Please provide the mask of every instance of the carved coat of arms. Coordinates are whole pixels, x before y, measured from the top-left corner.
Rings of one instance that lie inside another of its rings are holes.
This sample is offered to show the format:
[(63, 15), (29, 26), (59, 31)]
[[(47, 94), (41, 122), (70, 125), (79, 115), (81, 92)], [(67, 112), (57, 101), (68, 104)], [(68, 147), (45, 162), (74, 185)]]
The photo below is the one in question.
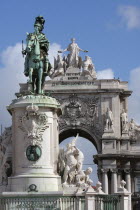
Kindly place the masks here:
[(44, 131), (46, 130), (47, 126), (46, 124), (48, 120), (46, 115), (38, 112), (39, 108), (37, 107), (39, 106), (33, 105), (26, 107), (26, 112), (24, 116), (20, 117), (20, 123), (19, 127), (25, 134), (30, 141), (31, 145), (35, 145), (36, 143), (40, 143), (42, 140), (42, 136)]
[(70, 118), (71, 122), (77, 121), (75, 120), (81, 116), (81, 105), (78, 101), (78, 98), (76, 96), (72, 95), (69, 97), (69, 102), (65, 107), (65, 111), (64, 115), (69, 118)]
[(62, 114), (59, 118), (59, 124), (60, 130), (67, 126), (75, 128), (78, 126), (86, 127), (92, 131), (93, 131), (93, 129), (99, 133), (98, 130), (102, 127), (99, 125), (98, 112), (98, 104), (99, 98), (97, 97), (87, 97), (77, 96), (76, 94), (72, 94), (67, 98), (56, 98), (60, 101), (62, 109)]

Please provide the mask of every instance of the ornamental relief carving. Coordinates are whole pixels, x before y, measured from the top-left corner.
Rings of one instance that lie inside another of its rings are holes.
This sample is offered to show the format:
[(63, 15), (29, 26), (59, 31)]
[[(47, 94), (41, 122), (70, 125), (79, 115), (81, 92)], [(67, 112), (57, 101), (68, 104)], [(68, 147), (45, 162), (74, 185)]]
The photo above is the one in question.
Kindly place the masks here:
[(42, 137), (42, 136), (47, 127), (48, 127), (46, 123), (47, 123), (48, 119), (45, 113), (39, 113), (39, 107), (35, 105), (31, 105), (26, 107), (26, 111), (24, 115), (19, 117), (19, 126), (18, 126), (25, 134), (25, 136), (28, 140), (28, 144), (34, 145), (38, 144), (39, 146), (43, 140)]
[(98, 133), (98, 136), (101, 129), (101, 127), (99, 123), (98, 110), (98, 106), (99, 98), (97, 97), (80, 97), (75, 94), (72, 94), (67, 97), (68, 98), (56, 97), (56, 98), (61, 104), (62, 111), (62, 115), (59, 118), (59, 129), (61, 130), (65, 128), (66, 127), (70, 127), (75, 128), (78, 126), (82, 126), (88, 128), (88, 129), (93, 131)]

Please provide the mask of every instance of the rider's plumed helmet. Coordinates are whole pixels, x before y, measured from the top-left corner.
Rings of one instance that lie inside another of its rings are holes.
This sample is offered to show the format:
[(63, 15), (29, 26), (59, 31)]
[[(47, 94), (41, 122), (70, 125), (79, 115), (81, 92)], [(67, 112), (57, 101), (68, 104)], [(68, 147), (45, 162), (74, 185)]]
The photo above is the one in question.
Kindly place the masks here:
[(39, 16), (35, 18), (35, 21), (34, 26), (36, 26), (36, 25), (40, 27), (40, 30), (41, 32), (44, 28), (45, 18), (44, 20), (43, 16)]

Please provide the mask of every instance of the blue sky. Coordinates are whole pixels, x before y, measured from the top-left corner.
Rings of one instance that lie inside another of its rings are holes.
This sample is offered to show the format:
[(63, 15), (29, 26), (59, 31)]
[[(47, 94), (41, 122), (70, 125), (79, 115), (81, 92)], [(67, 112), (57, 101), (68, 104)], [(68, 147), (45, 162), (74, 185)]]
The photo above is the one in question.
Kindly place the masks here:
[(116, 77), (120, 77), (124, 80), (128, 80), (129, 78), (128, 72), (139, 65), (139, 54), (140, 44), (139, 39), (140, 35), (140, 31), (139, 27), (129, 28), (128, 29), (126, 21), (123, 22), (123, 18), (119, 13), (120, 7), (127, 6), (135, 7), (140, 9), (140, 1), (136, 0), (131, 1), (125, 0), (116, 0), (118, 1), (110, 0), (105, 1), (103, 0), (89, 0), (85, 1), (81, 0), (74, 1), (74, 0), (67, 1), (63, 0), (54, 0), (48, 1), (44, 0), (40, 1), (34, 0), (26, 1), (28, 0), (20, 1), (15, 0), (9, 1), (1, 1), (0, 23), (1, 27), (1, 36), (0, 52), (10, 45), (14, 45), (23, 39), (25, 40), (26, 36), (25, 32), (31, 32), (33, 29), (34, 18), (40, 14), (44, 16), (46, 20), (45, 29), (44, 31), (51, 43), (55, 42), (59, 44), (64, 48), (66, 47), (71, 37), (75, 37), (80, 47), (89, 50), (89, 54), (93, 59), (97, 70), (112, 68)]
[[(21, 54), (21, 41), (26, 39), (26, 32), (32, 32), (35, 16), (42, 15), (46, 20), (44, 32), (50, 41), (51, 45), (50, 54), (50, 60), (55, 55), (58, 49), (63, 49), (67, 47), (72, 37), (75, 37), (80, 48), (88, 50), (88, 54), (92, 59), (95, 65), (97, 72), (100, 72), (101, 78), (111, 78), (115, 77), (125, 81), (129, 81), (129, 86), (134, 92), (129, 103), (129, 116), (134, 118), (136, 122), (140, 124), (140, 41), (140, 1), (138, 0), (91, 0), (40, 0), (42, 1), (34, 0), (25, 1), (17, 0), (6, 0), (4, 1), (0, 0), (0, 28), (1, 26), (0, 35), (0, 97), (1, 101), (0, 106), (0, 124), (3, 124), (3, 127), (11, 125), (11, 118), (5, 107), (9, 104), (14, 97), (14, 93), (19, 90), (18, 82), (26, 82), (26, 79), (23, 75), (23, 67), (24, 61)], [(92, 155), (90, 161), (92, 161)]]

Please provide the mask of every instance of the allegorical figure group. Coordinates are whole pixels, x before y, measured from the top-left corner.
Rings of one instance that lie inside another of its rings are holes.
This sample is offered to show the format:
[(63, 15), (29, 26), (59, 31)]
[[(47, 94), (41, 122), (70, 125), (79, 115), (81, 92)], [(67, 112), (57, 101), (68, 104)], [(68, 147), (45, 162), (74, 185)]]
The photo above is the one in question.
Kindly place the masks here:
[(59, 156), (58, 167), (58, 171), (62, 178), (63, 186), (72, 185), (74, 185), (80, 187), (87, 187), (91, 185), (93, 183), (89, 176), (92, 172), (92, 168), (90, 167), (85, 170), (82, 169), (83, 165), (84, 157), (83, 153), (77, 148), (75, 144), (78, 137), (78, 134), (77, 137), (72, 140), (71, 143), (67, 144), (67, 146), (66, 150), (62, 149), (60, 149)]

